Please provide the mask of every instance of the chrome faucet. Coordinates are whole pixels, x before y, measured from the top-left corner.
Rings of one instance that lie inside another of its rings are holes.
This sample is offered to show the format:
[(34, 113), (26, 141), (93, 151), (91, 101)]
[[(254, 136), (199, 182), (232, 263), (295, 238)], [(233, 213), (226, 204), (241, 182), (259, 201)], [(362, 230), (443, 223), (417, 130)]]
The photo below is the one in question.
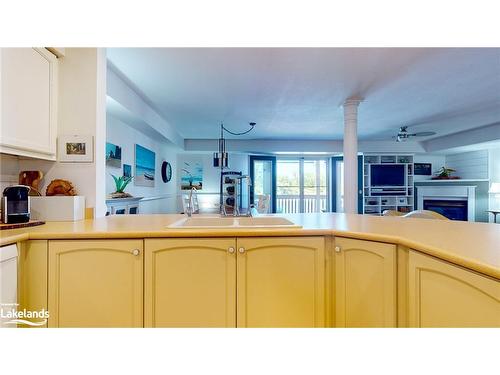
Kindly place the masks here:
[(193, 193), (193, 192), (196, 193), (197, 191), (198, 190), (194, 187), (192, 187), (190, 191), (189, 199), (188, 203), (187, 212), (188, 217), (191, 217), (195, 210), (194, 211)]
[(247, 211), (246, 216), (250, 216), (250, 217), (254, 216), (254, 205), (250, 200), (250, 196), (252, 184), (252, 179), (248, 175), (244, 177), (247, 179), (247, 189), (248, 207)]

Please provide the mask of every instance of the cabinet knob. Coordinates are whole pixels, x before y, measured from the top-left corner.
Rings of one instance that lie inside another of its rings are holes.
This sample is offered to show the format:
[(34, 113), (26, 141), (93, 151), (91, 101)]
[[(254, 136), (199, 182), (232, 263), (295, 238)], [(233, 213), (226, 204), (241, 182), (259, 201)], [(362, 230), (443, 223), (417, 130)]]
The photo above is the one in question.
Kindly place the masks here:
[(238, 251), (239, 251), (240, 255), (241, 254), (245, 253), (245, 248), (241, 247), (240, 247)]
[(134, 256), (138, 256), (140, 254), (140, 250), (138, 249), (134, 249), (133, 248), (132, 253)]
[(341, 248), (339, 246), (335, 246), (335, 252), (340, 253), (341, 252)]
[(235, 253), (235, 248), (233, 247), (229, 247), (228, 250), (229, 253), (231, 254)]

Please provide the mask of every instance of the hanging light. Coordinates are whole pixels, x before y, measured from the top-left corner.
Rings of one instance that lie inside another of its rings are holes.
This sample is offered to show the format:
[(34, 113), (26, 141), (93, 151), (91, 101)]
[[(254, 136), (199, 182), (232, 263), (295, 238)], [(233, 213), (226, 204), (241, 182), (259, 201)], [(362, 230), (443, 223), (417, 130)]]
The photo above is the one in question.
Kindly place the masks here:
[(221, 170), (228, 167), (228, 154), (226, 148), (226, 144), (224, 136), (224, 130), (230, 134), (237, 136), (243, 135), (248, 133), (253, 130), (256, 124), (255, 122), (249, 122), (250, 127), (251, 128), (244, 132), (238, 133), (233, 132), (224, 127), (223, 123), (221, 123), (220, 128), (220, 137), (218, 141), (218, 152), (214, 152), (213, 157), (213, 167), (221, 167)]
[(214, 152), (213, 162), (213, 166), (215, 167), (219, 167), (222, 169), (227, 167), (228, 165), (228, 155), (226, 151), (226, 145), (224, 137), (224, 128), (222, 122), (221, 125), (221, 130), (220, 137), (218, 141), (218, 152)]

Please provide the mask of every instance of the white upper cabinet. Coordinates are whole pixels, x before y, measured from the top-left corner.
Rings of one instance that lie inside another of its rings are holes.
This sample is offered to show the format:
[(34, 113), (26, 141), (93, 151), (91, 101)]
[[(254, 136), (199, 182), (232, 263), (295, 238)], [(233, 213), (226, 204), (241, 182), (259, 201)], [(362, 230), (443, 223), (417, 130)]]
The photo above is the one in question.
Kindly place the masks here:
[(57, 116), (57, 60), (55, 56), (44, 48), (1, 48), (0, 53), (0, 84), (1, 88), (0, 117), (1, 134), (0, 139), (0, 152), (51, 160), (56, 160)]

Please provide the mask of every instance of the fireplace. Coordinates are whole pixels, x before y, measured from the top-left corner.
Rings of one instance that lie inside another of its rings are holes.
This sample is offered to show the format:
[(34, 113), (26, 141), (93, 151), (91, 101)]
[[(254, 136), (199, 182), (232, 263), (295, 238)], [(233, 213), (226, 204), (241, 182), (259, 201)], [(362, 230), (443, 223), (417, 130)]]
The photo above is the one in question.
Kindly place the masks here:
[(468, 201), (465, 199), (455, 200), (457, 199), (424, 199), (423, 204), (424, 210), (428, 210), (436, 212), (441, 214), (452, 220), (467, 221), (468, 219)]
[(421, 210), (430, 210), (441, 214), (452, 220), (469, 221), (475, 221), (475, 186), (418, 186), (417, 191), (417, 208)]

